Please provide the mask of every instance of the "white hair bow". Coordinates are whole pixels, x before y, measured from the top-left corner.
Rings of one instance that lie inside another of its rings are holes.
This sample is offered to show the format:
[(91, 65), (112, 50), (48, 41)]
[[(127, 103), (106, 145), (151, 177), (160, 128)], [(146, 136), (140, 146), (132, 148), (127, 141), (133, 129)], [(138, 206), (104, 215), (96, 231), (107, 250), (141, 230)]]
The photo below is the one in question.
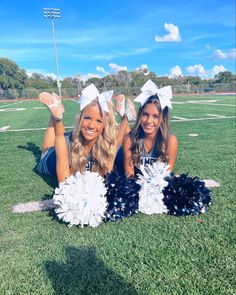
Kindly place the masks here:
[(80, 105), (80, 109), (83, 110), (87, 105), (93, 101), (93, 100), (98, 99), (99, 104), (101, 108), (102, 112), (108, 112), (108, 106), (107, 104), (110, 100), (113, 94), (113, 90), (107, 91), (100, 94), (98, 90), (94, 84), (92, 83), (84, 89), (83, 88), (82, 94), (79, 100)]
[(156, 85), (153, 81), (149, 80), (143, 85), (143, 86), (141, 89), (142, 93), (135, 98), (134, 101), (139, 102), (140, 102), (141, 106), (143, 106), (151, 95), (157, 95), (159, 99), (161, 105), (162, 111), (166, 106), (172, 109), (171, 102), (172, 97), (172, 93), (171, 86), (166, 86), (162, 88), (158, 89)]

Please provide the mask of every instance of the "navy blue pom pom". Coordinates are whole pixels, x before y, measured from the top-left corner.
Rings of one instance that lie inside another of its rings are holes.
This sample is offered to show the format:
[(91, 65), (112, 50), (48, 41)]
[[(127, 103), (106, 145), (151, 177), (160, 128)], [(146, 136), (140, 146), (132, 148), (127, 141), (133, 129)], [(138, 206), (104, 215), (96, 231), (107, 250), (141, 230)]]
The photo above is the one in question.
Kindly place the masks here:
[(138, 193), (140, 189), (140, 185), (135, 182), (137, 181), (133, 178), (128, 178), (124, 175), (120, 175), (114, 172), (107, 175), (105, 185), (107, 186), (108, 190), (106, 195), (108, 204), (107, 210), (105, 215), (106, 217), (106, 221), (116, 221), (122, 218), (130, 216), (137, 212), (138, 208), (138, 204), (139, 198)]
[(181, 174), (179, 177), (175, 176), (168, 179), (169, 183), (167, 187), (163, 191), (164, 196), (163, 201), (167, 208), (169, 214), (178, 216), (185, 215), (196, 215), (205, 212), (210, 204), (212, 199), (211, 192), (205, 185), (206, 184), (197, 177), (192, 178), (187, 175), (189, 174)]

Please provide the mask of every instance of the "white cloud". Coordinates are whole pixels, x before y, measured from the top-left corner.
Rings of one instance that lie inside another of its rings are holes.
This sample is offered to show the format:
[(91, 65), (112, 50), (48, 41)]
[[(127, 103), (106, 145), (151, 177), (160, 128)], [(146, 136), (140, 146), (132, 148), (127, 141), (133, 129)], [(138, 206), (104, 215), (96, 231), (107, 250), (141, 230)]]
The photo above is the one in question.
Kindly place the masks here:
[(180, 67), (181, 66), (176, 65), (175, 67), (171, 68), (169, 77), (171, 78), (175, 78), (181, 76), (182, 76), (182, 71)]
[[(53, 73), (48, 73), (44, 75), (51, 78), (54, 80), (57, 80), (57, 76)], [(60, 77), (60, 80), (62, 80), (62, 77)]]
[(109, 66), (111, 70), (111, 72), (116, 73), (120, 71), (127, 71), (127, 67), (125, 66), (120, 66), (116, 64), (112, 63), (110, 63)]
[(155, 41), (158, 42), (180, 42), (181, 40), (180, 34), (179, 32), (179, 28), (176, 26), (170, 23), (165, 23), (164, 26), (167, 32), (168, 30), (169, 34), (166, 35), (161, 37), (162, 36), (155, 36)]
[(99, 66), (96, 67), (97, 72), (101, 72), (101, 73), (106, 75), (107, 73), (103, 67)]
[(236, 59), (236, 50), (235, 48), (233, 49), (232, 50), (228, 52), (224, 52), (220, 49), (215, 50), (212, 56), (213, 59)]
[(126, 66), (120, 66), (113, 63), (110, 63), (109, 66), (111, 70), (111, 72), (106, 72), (104, 68), (100, 66), (96, 66), (96, 71), (102, 73), (102, 75), (101, 75), (90, 73), (83, 75), (80, 76), (80, 80), (84, 82), (88, 80), (88, 79), (95, 78), (101, 78), (105, 76), (103, 75), (108, 75), (112, 73), (115, 74), (122, 70), (128, 71)]
[(228, 54), (228, 57), (231, 59), (236, 59), (236, 48), (232, 49)]
[(144, 64), (136, 68), (136, 70), (148, 70), (148, 65), (146, 64)]
[[(43, 76), (52, 78), (53, 80), (57, 80), (57, 75), (53, 73), (49, 73), (42, 69), (27, 69), (26, 72), (27, 76), (30, 77), (31, 77), (33, 73), (35, 73), (42, 74)], [(60, 80), (62, 80), (62, 77), (60, 77)]]
[(150, 72), (148, 68), (148, 65), (146, 64), (144, 64), (136, 68), (136, 70), (142, 72), (146, 77)]
[(218, 49), (216, 50), (215, 50), (213, 54), (213, 58), (218, 59), (227, 59), (227, 56), (222, 50)]
[(85, 75), (81, 75), (80, 78), (81, 81), (85, 82), (89, 79), (94, 78), (101, 78), (101, 76), (97, 74), (89, 73)]
[(213, 77), (219, 73), (222, 72), (226, 71), (225, 67), (223, 65), (217, 66), (219, 65), (215, 65), (209, 72), (209, 74), (212, 78)]
[(199, 65), (190, 66), (186, 68), (190, 75), (202, 77), (201, 78), (207, 77), (207, 76), (206, 72), (204, 68), (201, 64), (197, 64)]
[(211, 78), (212, 78), (220, 72), (222, 72), (226, 71), (225, 67), (222, 65), (215, 65), (212, 69), (208, 70), (205, 70), (203, 66), (201, 64), (197, 64), (199, 65), (190, 66), (186, 68), (189, 74), (193, 76), (199, 76), (201, 78), (206, 78), (204, 79)]
[(34, 74), (30, 72), (26, 72), (27, 76), (30, 77)]

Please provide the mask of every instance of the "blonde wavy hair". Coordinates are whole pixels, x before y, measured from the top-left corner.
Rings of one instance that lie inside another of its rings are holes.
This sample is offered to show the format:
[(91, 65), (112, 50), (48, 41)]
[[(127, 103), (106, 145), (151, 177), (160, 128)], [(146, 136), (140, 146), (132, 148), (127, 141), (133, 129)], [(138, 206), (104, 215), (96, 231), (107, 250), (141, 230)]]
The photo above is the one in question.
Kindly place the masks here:
[(161, 122), (156, 135), (156, 141), (157, 149), (160, 154), (159, 158), (164, 162), (168, 162), (167, 147), (168, 141), (169, 135), (170, 137), (171, 132), (169, 124), (169, 114), (168, 107), (165, 107), (162, 111), (161, 107), (160, 102), (157, 95), (154, 95), (149, 97), (146, 103), (140, 108), (138, 112), (137, 117), (135, 124), (130, 133), (132, 143), (131, 148), (132, 159), (129, 159), (135, 164), (141, 165), (141, 151), (142, 147), (139, 139), (143, 139), (145, 136), (143, 129), (141, 126), (141, 117), (143, 110), (147, 104), (154, 104), (161, 116)]
[[(109, 167), (111, 162), (113, 163), (115, 158), (116, 150), (116, 131), (115, 116), (114, 107), (112, 102), (108, 102), (108, 112), (104, 112), (103, 117), (104, 128), (101, 135), (97, 139), (96, 143), (92, 149), (92, 156), (94, 164), (93, 163), (92, 171), (97, 172), (102, 176), (106, 175), (109, 171)], [(81, 129), (81, 122), (83, 118), (83, 114), (85, 110), (92, 106), (98, 106), (102, 115), (101, 107), (96, 99), (89, 104), (77, 115), (75, 128), (73, 129), (72, 136), (71, 164), (71, 173), (74, 174), (78, 171), (82, 173), (84, 171), (87, 160), (86, 155), (85, 144), (85, 140), (82, 134)]]

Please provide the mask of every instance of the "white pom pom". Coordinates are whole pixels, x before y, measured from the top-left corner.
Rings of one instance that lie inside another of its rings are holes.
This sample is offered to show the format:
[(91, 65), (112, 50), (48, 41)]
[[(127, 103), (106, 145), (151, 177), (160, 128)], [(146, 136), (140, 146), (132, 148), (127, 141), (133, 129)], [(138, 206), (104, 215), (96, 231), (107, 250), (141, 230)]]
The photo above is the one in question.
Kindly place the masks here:
[(106, 198), (105, 196), (107, 189), (104, 184), (103, 179), (98, 173), (86, 171), (82, 174), (78, 172), (73, 176), (68, 177), (66, 181), (59, 184), (59, 188), (55, 188), (55, 195), (53, 196), (54, 202), (58, 207), (55, 211), (60, 219), (69, 224), (69, 226), (78, 225), (85, 226), (83, 225), (88, 225), (92, 227), (96, 227), (101, 223), (105, 213), (107, 206)]
[(138, 183), (141, 187), (139, 194), (139, 211), (148, 215), (155, 214), (167, 213), (167, 208), (163, 202), (163, 195), (162, 190), (169, 184), (164, 178), (170, 175), (170, 172), (168, 171), (169, 165), (161, 162), (157, 162), (152, 165), (142, 166), (140, 168), (143, 174), (144, 175), (139, 175)]

